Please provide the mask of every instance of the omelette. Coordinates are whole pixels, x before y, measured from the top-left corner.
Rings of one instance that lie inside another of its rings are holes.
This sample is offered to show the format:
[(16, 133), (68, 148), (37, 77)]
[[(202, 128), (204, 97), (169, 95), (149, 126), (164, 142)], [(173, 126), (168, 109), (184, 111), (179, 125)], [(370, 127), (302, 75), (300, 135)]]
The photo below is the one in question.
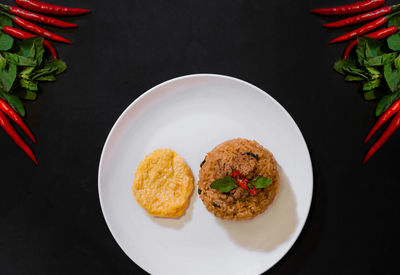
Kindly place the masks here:
[(157, 149), (143, 158), (136, 171), (132, 187), (133, 194), (138, 204), (153, 216), (175, 218), (183, 215), (189, 203), (189, 199), (193, 191), (194, 179), (190, 168), (188, 167), (183, 158), (176, 153), (171, 149)]

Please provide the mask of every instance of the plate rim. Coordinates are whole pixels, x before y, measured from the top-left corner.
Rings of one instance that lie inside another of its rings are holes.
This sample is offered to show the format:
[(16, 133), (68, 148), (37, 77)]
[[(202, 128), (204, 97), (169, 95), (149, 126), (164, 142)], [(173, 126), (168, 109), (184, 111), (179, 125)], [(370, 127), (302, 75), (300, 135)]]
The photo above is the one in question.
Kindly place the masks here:
[(100, 205), (103, 217), (110, 232), (114, 240), (129, 259), (143, 270), (149, 272), (146, 268), (134, 261), (120, 243), (116, 237), (110, 225), (109, 219), (107, 217), (104, 210), (104, 204), (102, 199), (101, 176), (101, 172), (104, 168), (104, 157), (106, 149), (114, 132), (118, 126), (119, 122), (123, 119), (128, 112), (145, 97), (161, 87), (169, 84), (172, 82), (178, 81), (190, 78), (196, 78), (209, 77), (238, 82), (252, 88), (257, 92), (262, 94), (274, 102), (295, 126), (295, 128), (304, 143), (307, 152), (306, 156), (308, 161), (309, 170), (311, 174), (310, 197), (307, 201), (307, 213), (303, 221), (300, 221), (298, 232), (293, 235), (293, 242), (288, 247), (284, 249), (282, 254), (272, 265), (262, 272), (262, 273), (267, 271), (281, 261), (298, 240), (300, 235), (301, 235), (308, 220), (314, 195), (314, 173), (311, 156), (308, 145), (300, 128), (296, 122), (287, 110), (274, 98), (270, 94), (258, 87), (246, 81), (230, 76), (220, 74), (208, 73), (200, 73), (196, 74), (190, 74), (177, 77), (164, 81), (149, 89), (143, 93), (127, 106), (114, 123), (108, 134), (102, 149), (98, 169), (98, 193)]

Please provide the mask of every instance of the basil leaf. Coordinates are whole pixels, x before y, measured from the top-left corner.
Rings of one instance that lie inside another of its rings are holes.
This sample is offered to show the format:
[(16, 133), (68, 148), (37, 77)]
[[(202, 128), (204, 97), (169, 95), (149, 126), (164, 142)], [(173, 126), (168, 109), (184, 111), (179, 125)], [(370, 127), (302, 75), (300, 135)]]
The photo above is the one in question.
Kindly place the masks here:
[(0, 97), (1, 97), (6, 100), (11, 107), (21, 116), (25, 116), (25, 109), (22, 102), (21, 101), (17, 96), (5, 92), (0, 89)]
[(34, 41), (35, 37), (30, 38), (19, 41), (17, 41), (16, 44), (18, 51), (15, 53), (18, 54), (20, 56), (25, 56), (23, 57), (34, 59), (35, 57), (35, 50)]
[(376, 79), (363, 83), (363, 90), (366, 91), (372, 90), (380, 86), (381, 80), (379, 79)]
[(17, 67), (15, 64), (9, 63), (3, 68), (0, 67), (0, 86), (5, 92), (9, 92), (11, 89), (13, 85), (16, 78), (17, 72)]
[[(363, 70), (358, 68), (356, 64), (353, 60), (345, 59), (344, 59), (337, 61), (334, 65), (334, 69), (339, 73), (345, 76), (349, 74), (361, 77), (361, 78), (366, 80), (368, 79), (367, 72)], [(352, 80), (357, 78), (349, 77), (350, 80), (347, 81), (358, 81), (356, 80)]]
[(395, 68), (393, 68), (392, 64), (388, 64), (384, 66), (384, 76), (390, 90), (393, 92), (397, 89), (400, 82), (400, 70)]
[(28, 67), (24, 69), (19, 73), (19, 77), (23, 79), (29, 79), (32, 72), (34, 71), (35, 67)]
[(1, 53), (0, 54), (0, 69), (4, 69), (5, 68), (7, 64), (7, 60), (5, 59)]
[[(388, 46), (391, 50), (398, 51), (400, 50), (400, 35), (399, 33), (395, 33), (388, 38), (387, 41)], [(395, 26), (400, 26), (400, 16), (398, 15), (391, 17), (388, 22), (388, 27)]]
[(375, 57), (364, 61), (364, 65), (367, 66), (380, 66), (392, 63), (395, 59), (397, 55), (397, 53), (395, 52), (391, 52), (393, 53), (390, 53)]
[(44, 75), (46, 76), (41, 76), (35, 79), (35, 80), (40, 81), (46, 81), (50, 82), (52, 81), (56, 81), (56, 77), (53, 75)]
[[(35, 72), (36, 73), (32, 74), (32, 79), (38, 79), (43, 76), (52, 74), (57, 75), (65, 71), (67, 67), (65, 62), (61, 60), (55, 59), (49, 61), (45, 61), (43, 67)], [(46, 78), (47, 81), (51, 81), (50, 78)]]
[(366, 67), (367, 72), (368, 70), (369, 75), (369, 79), (378, 79), (382, 77), (382, 76), (381, 72), (373, 67), (367, 66), (369, 67)]
[(376, 116), (379, 116), (391, 106), (394, 102), (396, 100), (399, 98), (400, 98), (400, 92), (399, 90), (395, 92), (395, 93), (383, 96), (379, 102), (376, 109)]
[(36, 60), (15, 54), (7, 52), (5, 52), (4, 55), (5, 59), (10, 63), (12, 63), (19, 66), (36, 66), (37, 63)]
[(333, 67), (335, 71), (345, 76), (348, 73), (343, 69), (349, 61), (348, 59), (342, 59), (340, 60), (336, 62), (335, 61), (334, 67)]
[[(0, 31), (0, 51), (6, 51), (12, 48), (14, 40), (12, 37), (6, 34), (2, 31)], [(12, 20), (7, 16), (3, 14), (0, 14), (0, 27), (8, 26), (12, 26)]]
[(16, 53), (17, 55), (22, 56), (23, 56), (30, 59), (35, 60), (38, 66), (42, 63), (44, 51), (43, 42), (43, 38), (41, 37), (34, 37), (26, 39), (25, 39), (21, 41), (17, 41), (16, 44), (18, 49)]
[(366, 43), (366, 39), (363, 37), (359, 37), (357, 38), (358, 42), (356, 50), (358, 63), (362, 65), (363, 64), (365, 59), (366, 59), (365, 53)]
[(366, 79), (360, 76), (350, 75), (351, 74), (347, 75), (344, 79), (346, 81), (352, 82), (353, 81), (363, 81)]
[(370, 59), (378, 56), (383, 54), (383, 52), (381, 49), (383, 45), (383, 42), (375, 39), (370, 38), (366, 38), (366, 44), (365, 53), (366, 59)]
[(30, 101), (36, 100), (37, 96), (37, 93), (33, 91), (28, 90), (18, 89), (15, 93), (17, 96), (26, 100), (32, 100)]
[(374, 58), (378, 56), (383, 55), (382, 46), (383, 48), (383, 42), (381, 41), (370, 38), (364, 37), (358, 37), (358, 44), (356, 52), (357, 52), (358, 61), (360, 65), (364, 65), (365, 61)]
[(365, 92), (364, 95), (363, 94), (365, 100), (369, 101), (374, 100), (380, 98), (385, 95), (387, 95), (382, 92), (383, 91), (377, 90), (372, 90)]
[(255, 188), (259, 189), (261, 188), (265, 188), (271, 185), (272, 183), (272, 179), (261, 176), (259, 176), (251, 181), (251, 182), (255, 187)]
[(29, 80), (24, 79), (20, 79), (20, 83), (21, 87), (28, 89), (26, 90), (37, 91), (38, 89), (37, 83), (34, 82)]
[(226, 177), (219, 179), (216, 180), (211, 183), (210, 187), (217, 190), (221, 192), (228, 192), (232, 190), (237, 187), (237, 185), (234, 179), (230, 176), (226, 176)]

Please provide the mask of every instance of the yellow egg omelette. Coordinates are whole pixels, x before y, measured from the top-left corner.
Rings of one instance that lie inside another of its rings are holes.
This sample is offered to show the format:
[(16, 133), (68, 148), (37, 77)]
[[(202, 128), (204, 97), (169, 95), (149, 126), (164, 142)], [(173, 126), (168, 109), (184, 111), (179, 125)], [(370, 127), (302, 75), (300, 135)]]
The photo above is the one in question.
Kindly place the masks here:
[(133, 194), (139, 205), (147, 211), (150, 215), (154, 216), (175, 218), (183, 215), (189, 203), (189, 199), (193, 190), (194, 180), (192, 172), (185, 162), (183, 158), (176, 153), (171, 149), (157, 149), (142, 159), (135, 173), (135, 177), (132, 187)]

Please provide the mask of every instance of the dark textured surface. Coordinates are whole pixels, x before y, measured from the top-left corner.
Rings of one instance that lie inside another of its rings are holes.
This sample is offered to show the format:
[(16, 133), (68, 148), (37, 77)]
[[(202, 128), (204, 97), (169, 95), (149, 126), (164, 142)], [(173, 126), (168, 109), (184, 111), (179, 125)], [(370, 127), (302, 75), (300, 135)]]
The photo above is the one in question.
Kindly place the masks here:
[(308, 9), (346, 3), (350, 1), (309, 0), (305, 1), (273, 0), (119, 0), (113, 1), (91, 0), (55, 0), (50, 2), (93, 9), (92, 15), (67, 19), (80, 25), (77, 30), (57, 31), (75, 42), (70, 46), (55, 43), (61, 57), (69, 64), (69, 69), (54, 83), (42, 85), (39, 100), (27, 104), (27, 121), (39, 141), (37, 145), (31, 145), (41, 164), (37, 168), (4, 132), (0, 131), (1, 156), (0, 215), (0, 274), (145, 274), (117, 246), (104, 221), (99, 204), (97, 188), (97, 173), (101, 150), (110, 129), (121, 112), (138, 96), (155, 85), (171, 78), (192, 73), (219, 73), (243, 79), (265, 90), (285, 107), (299, 125), (309, 146), (314, 168), (314, 197), (308, 221), (300, 237), (288, 254), (266, 274), (394, 274), (397, 260), (398, 232), (396, 222), (399, 218), (398, 195), (400, 189), (396, 156), (400, 149), (400, 132), (396, 133), (385, 146), (367, 165), (361, 166), (361, 160), (368, 147), (361, 143), (374, 121), (373, 112), (375, 104), (362, 101), (357, 85), (347, 83), (331, 69), (333, 62), (340, 58), (345, 44), (330, 46), (326, 43), (341, 32), (321, 29), (324, 18), (309, 14)]

